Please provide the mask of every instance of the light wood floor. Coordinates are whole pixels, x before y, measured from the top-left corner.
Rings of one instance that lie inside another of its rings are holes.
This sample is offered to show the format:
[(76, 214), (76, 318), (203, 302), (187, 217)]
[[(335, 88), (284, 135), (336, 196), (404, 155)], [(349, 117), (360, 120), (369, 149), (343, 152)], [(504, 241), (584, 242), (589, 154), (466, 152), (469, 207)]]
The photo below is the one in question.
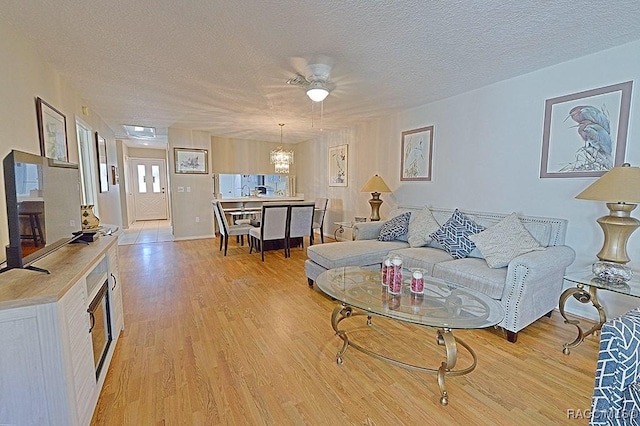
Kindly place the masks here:
[[(567, 356), (562, 354), (562, 343), (575, 338), (575, 327), (564, 325), (557, 311), (551, 319), (545, 317), (520, 333), (517, 344), (508, 343), (497, 329), (454, 332), (474, 348), (479, 358), (477, 369), (468, 375), (448, 378), (449, 406), (440, 406), (436, 376), (402, 369), (374, 359), (349, 348), (340, 367), (334, 360), (341, 343), (330, 327), (330, 314), (336, 303), (307, 286), (303, 265), (306, 250), (293, 248), (291, 258), (285, 260), (281, 252), (266, 252), (266, 261), (261, 263), (259, 253), (248, 255), (248, 248), (231, 244), (226, 258), (218, 250), (219, 240), (200, 240), (119, 246), (121, 281), (123, 285), (126, 328), (117, 346), (93, 419), (93, 424), (122, 425), (198, 424), (205, 425), (512, 425), (588, 424), (586, 419), (568, 419), (567, 411), (589, 409), (597, 354), (597, 338), (592, 337)], [(374, 327), (367, 327), (362, 316), (344, 321), (342, 325), (375, 350), (397, 353), (402, 359), (436, 367), (442, 361), (443, 349), (435, 344), (434, 330), (374, 318)], [(459, 367), (470, 357), (460, 356)]]

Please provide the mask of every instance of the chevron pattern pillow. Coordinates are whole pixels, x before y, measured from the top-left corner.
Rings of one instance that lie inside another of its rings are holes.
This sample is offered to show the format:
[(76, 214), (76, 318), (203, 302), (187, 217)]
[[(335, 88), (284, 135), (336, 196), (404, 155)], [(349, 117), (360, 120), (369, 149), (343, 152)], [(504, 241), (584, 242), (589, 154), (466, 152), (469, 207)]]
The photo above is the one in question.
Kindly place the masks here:
[(406, 212), (387, 221), (383, 224), (380, 230), (378, 238), (379, 241), (391, 241), (396, 239), (407, 234), (408, 228), (411, 212)]
[(429, 235), (431, 238), (439, 243), (453, 258), (458, 259), (466, 257), (476, 246), (467, 236), (478, 233), (485, 229), (480, 225), (468, 218), (457, 209), (456, 209), (450, 218), (435, 232)]

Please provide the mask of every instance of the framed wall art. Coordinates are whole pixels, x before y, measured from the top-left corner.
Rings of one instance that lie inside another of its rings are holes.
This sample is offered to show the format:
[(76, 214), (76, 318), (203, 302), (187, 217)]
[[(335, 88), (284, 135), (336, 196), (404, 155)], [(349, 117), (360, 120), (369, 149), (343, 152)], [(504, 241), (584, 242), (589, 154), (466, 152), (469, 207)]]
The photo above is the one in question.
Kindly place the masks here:
[(98, 162), (99, 174), (99, 188), (101, 193), (109, 191), (108, 167), (107, 163), (107, 159), (106, 140), (100, 136), (98, 132), (95, 132), (96, 148)]
[(119, 177), (118, 170), (117, 166), (113, 165), (111, 167), (111, 179), (112, 185), (116, 185), (119, 184)]
[(208, 174), (208, 151), (204, 149), (180, 148), (174, 148), (175, 173), (188, 174)]
[(41, 151), (41, 155), (51, 159), (68, 162), (68, 151), (67, 138), (66, 117), (61, 112), (40, 98), (36, 98), (36, 108), (39, 138)]
[(344, 145), (334, 146), (329, 148), (328, 158), (329, 160), (329, 177), (330, 179), (329, 186), (344, 187), (348, 186), (348, 145)]
[(434, 125), (426, 127), (402, 132), (401, 171), (400, 181), (431, 181)]
[(632, 86), (632, 81), (545, 100), (545, 109), (540, 178), (564, 177), (597, 177), (614, 167), (624, 163)]

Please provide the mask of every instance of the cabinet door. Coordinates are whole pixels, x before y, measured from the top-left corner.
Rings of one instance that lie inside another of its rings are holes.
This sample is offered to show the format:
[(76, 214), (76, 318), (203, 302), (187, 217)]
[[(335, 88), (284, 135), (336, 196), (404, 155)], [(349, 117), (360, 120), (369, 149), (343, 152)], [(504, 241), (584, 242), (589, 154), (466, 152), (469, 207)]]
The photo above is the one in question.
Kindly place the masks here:
[(63, 334), (66, 345), (65, 349), (67, 366), (67, 378), (73, 384), (70, 394), (74, 396), (79, 424), (89, 424), (98, 395), (93, 356), (91, 336), (89, 332), (90, 326), (89, 316), (87, 312), (88, 299), (85, 279), (81, 279), (59, 302), (60, 310), (63, 320)]
[(41, 338), (36, 309), (35, 307), (27, 307), (0, 311), (0, 424), (50, 424), (50, 419), (47, 407), (46, 380), (43, 370), (43, 351), (40, 344)]
[(120, 332), (124, 329), (123, 300), (122, 302), (122, 283), (119, 274), (117, 249), (118, 245), (113, 245), (108, 252), (109, 276), (109, 292), (111, 307), (111, 312), (113, 336), (113, 340), (116, 341)]

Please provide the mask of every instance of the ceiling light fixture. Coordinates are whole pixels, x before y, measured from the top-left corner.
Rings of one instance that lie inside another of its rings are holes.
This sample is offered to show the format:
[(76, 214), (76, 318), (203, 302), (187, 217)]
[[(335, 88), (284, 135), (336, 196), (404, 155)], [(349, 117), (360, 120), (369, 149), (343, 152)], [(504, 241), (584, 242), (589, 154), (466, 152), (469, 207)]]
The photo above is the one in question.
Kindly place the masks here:
[(271, 164), (275, 164), (275, 172), (280, 174), (284, 174), (289, 173), (289, 167), (294, 161), (294, 155), (293, 151), (285, 151), (282, 146), (283, 142), (283, 129), (284, 123), (279, 123), (280, 129), (280, 145), (275, 150), (271, 151), (270, 156), (270, 160)]
[(156, 139), (156, 132), (154, 127), (150, 127), (135, 125), (123, 125), (123, 127), (128, 136), (139, 139)]
[(322, 81), (314, 81), (310, 83), (306, 92), (308, 97), (315, 102), (321, 102), (329, 95), (329, 91), (325, 85)]

